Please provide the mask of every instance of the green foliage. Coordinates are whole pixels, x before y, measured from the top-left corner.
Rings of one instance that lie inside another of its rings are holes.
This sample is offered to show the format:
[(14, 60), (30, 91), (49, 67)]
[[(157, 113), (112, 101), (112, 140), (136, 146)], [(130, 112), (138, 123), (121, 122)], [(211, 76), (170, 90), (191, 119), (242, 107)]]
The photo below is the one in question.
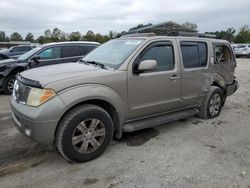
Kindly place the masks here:
[(235, 38), (235, 34), (236, 32), (234, 28), (231, 27), (229, 28), (225, 31), (208, 32), (205, 33), (210, 34), (212, 34), (216, 36), (216, 38), (222, 39), (226, 40), (230, 42), (234, 42)]
[(28, 33), (26, 36), (25, 41), (28, 41), (33, 42), (34, 40), (34, 35), (32, 33)]
[(239, 32), (235, 39), (235, 42), (238, 43), (250, 43), (250, 30), (248, 25), (246, 25), (242, 27)]
[(17, 32), (15, 32), (11, 34), (10, 39), (12, 41), (22, 41), (23, 39), (21, 35)]
[(0, 41), (2, 42), (6, 41), (6, 35), (4, 31), (0, 31)]
[(80, 41), (82, 37), (81, 33), (78, 31), (76, 32), (72, 32), (69, 36), (69, 40), (72, 41)]

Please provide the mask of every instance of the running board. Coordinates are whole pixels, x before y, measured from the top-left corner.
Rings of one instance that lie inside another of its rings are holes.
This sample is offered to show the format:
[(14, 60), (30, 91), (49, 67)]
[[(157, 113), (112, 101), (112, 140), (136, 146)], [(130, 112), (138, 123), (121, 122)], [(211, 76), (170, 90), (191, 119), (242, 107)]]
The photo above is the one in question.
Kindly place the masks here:
[(158, 116), (136, 121), (128, 123), (123, 126), (123, 132), (132, 132), (143, 129), (160, 125), (166, 123), (175, 121), (180, 119), (187, 118), (191, 117), (198, 114), (199, 112), (199, 110), (195, 109), (186, 109), (188, 110), (184, 110), (177, 112), (175, 112)]

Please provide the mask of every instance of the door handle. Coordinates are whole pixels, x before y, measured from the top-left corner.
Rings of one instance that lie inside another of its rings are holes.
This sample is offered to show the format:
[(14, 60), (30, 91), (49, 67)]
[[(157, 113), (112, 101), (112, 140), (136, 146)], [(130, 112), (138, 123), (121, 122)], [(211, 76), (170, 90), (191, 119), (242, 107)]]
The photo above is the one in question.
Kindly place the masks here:
[(180, 79), (180, 77), (176, 75), (172, 75), (169, 79), (171, 80), (175, 80)]

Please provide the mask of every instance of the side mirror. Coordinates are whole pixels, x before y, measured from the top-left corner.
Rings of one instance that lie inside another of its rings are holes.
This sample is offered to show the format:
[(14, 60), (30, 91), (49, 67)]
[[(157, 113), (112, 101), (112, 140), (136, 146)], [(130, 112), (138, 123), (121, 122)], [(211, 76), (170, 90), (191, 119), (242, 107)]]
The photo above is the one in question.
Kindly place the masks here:
[(136, 71), (137, 74), (142, 73), (146, 71), (155, 70), (157, 66), (157, 61), (155, 60), (145, 60), (140, 62), (138, 67)]
[(36, 55), (31, 58), (30, 59), (31, 61), (38, 62), (39, 59), (40, 61), (41, 57), (38, 55)]

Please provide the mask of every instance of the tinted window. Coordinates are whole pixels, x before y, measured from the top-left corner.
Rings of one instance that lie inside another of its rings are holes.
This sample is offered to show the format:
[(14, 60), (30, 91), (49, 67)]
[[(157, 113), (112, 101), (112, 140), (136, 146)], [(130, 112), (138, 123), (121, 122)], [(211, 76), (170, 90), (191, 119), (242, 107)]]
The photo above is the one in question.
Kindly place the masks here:
[(27, 51), (31, 50), (31, 47), (20, 47), (20, 51)]
[(13, 52), (20, 52), (20, 47), (14, 47), (10, 50)]
[(77, 46), (64, 46), (66, 47), (62, 47), (62, 57), (64, 58), (69, 57), (80, 56), (79, 47)]
[(217, 63), (224, 62), (228, 62), (232, 61), (232, 56), (233, 58), (231, 51), (228, 47), (227, 45), (223, 44), (218, 44), (218, 43), (216, 44), (215, 42), (214, 46), (214, 50), (215, 62)]
[(88, 46), (79, 46), (80, 50), (80, 55), (85, 55), (97, 46), (91, 45)]
[(52, 47), (54, 48), (49, 48), (45, 50), (38, 54), (39, 55), (41, 59), (56, 59), (61, 57), (61, 52), (59, 47)]
[(203, 67), (207, 65), (207, 47), (206, 43), (200, 42), (182, 42), (181, 45), (182, 58), (184, 67), (187, 68)]
[(156, 71), (161, 71), (170, 70), (174, 69), (174, 62), (173, 47), (169, 45), (163, 45), (159, 46), (156, 46), (152, 47), (144, 53), (142, 57), (141, 56), (140, 61), (147, 60), (156, 60), (157, 62), (157, 67)]

